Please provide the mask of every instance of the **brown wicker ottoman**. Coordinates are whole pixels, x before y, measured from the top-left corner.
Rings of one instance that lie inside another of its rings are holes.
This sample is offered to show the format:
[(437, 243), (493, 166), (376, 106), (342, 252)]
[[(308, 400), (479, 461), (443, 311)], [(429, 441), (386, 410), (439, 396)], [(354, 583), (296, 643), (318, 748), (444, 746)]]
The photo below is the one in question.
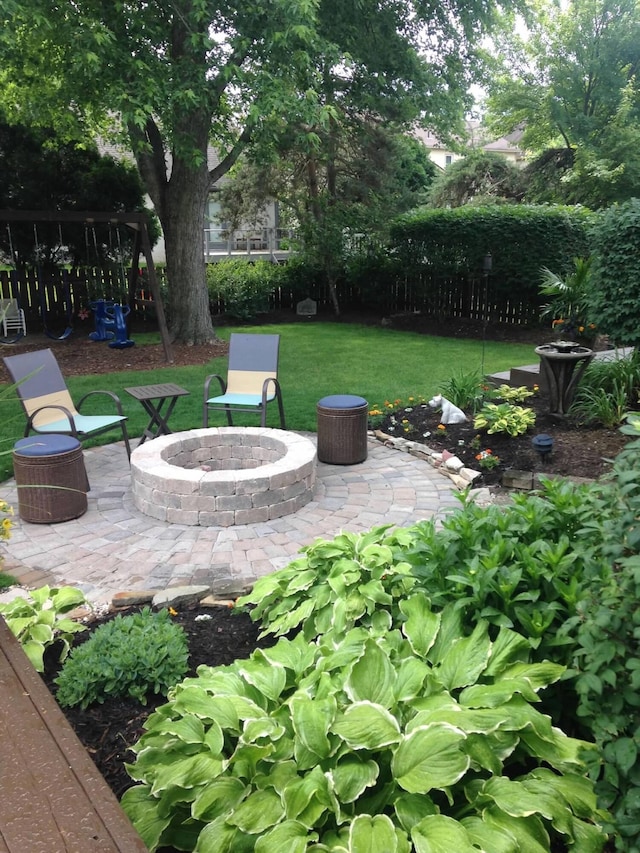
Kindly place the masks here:
[(367, 454), (368, 402), (362, 397), (350, 395), (336, 395), (323, 398), (317, 403), (317, 455), (319, 461), (331, 464), (354, 464), (366, 461)]
[(15, 478), (18, 489), (18, 510), (20, 518), (27, 522), (48, 524), (66, 521), (80, 516), (87, 511), (87, 492), (89, 488), (80, 441), (70, 436), (53, 434), (49, 435), (36, 435), (19, 440), (13, 447), (13, 462)]

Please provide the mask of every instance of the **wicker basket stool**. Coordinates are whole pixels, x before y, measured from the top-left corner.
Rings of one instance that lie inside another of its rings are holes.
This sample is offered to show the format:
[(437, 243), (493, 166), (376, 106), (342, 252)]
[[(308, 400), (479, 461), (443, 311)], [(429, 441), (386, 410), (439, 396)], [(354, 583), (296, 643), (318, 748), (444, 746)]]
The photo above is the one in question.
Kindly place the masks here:
[(317, 455), (319, 461), (331, 464), (357, 464), (367, 459), (368, 402), (362, 397), (350, 395), (336, 395), (323, 398), (317, 403)]
[(87, 511), (87, 492), (89, 488), (80, 441), (70, 436), (52, 434), (27, 437), (16, 442), (13, 449), (13, 462), (15, 478), (18, 489), (18, 510), (20, 518), (27, 522), (48, 524), (66, 521), (80, 516)]

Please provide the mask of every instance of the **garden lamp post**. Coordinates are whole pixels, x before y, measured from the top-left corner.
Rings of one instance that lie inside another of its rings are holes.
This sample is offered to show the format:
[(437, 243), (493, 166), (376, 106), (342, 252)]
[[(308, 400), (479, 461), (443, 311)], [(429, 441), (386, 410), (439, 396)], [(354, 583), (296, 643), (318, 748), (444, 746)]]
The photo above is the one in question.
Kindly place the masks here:
[(492, 268), (492, 255), (488, 252), (484, 257), (482, 266), (484, 283), (483, 304), (483, 324), (482, 347), (481, 370), (481, 377), (484, 378), (485, 347), (486, 339), (486, 332), (488, 321), (488, 290), (489, 278)]

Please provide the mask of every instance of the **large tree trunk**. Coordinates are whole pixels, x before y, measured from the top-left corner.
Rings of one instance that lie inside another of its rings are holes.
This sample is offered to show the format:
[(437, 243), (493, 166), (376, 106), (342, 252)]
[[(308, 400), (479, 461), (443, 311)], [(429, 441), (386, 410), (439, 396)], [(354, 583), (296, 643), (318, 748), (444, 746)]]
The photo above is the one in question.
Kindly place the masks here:
[(216, 337), (210, 313), (204, 252), (204, 221), (209, 188), (209, 177), (205, 162), (204, 167), (188, 168), (175, 163), (171, 178), (167, 185), (163, 208), (159, 213), (164, 234), (169, 288), (169, 327), (172, 340), (189, 344), (201, 344), (215, 341)]
[(138, 166), (145, 185), (161, 223), (164, 234), (169, 296), (167, 310), (171, 339), (179, 343), (200, 344), (216, 341), (216, 337), (210, 314), (204, 252), (204, 226), (206, 207), (212, 178), (207, 167), (207, 144), (208, 116), (195, 113), (190, 126), (199, 130), (197, 143), (202, 155), (200, 165), (186, 161), (173, 153), (170, 178), (167, 174), (167, 166), (164, 142), (155, 123), (150, 118), (143, 132), (133, 125), (129, 128)]

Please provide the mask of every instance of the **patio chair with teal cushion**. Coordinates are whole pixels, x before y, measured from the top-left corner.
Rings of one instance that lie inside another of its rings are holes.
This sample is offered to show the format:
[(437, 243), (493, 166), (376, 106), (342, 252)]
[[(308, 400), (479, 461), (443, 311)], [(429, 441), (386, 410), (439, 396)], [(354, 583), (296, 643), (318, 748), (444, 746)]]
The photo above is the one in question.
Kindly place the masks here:
[[(279, 335), (247, 334), (234, 334), (230, 338), (228, 370), (226, 382), (219, 374), (211, 374), (205, 379), (204, 393), (203, 422), (205, 427), (209, 427), (209, 411), (225, 411), (229, 425), (233, 425), (232, 410), (257, 413), (261, 414), (261, 427), (266, 426), (267, 405), (273, 400), (277, 400), (279, 411), (281, 428), (285, 429), (285, 419), (280, 385), (277, 377), (279, 352)], [(217, 396), (211, 396), (210, 387), (214, 379), (218, 381), (222, 393)]]
[[(24, 437), (32, 433), (51, 433), (71, 435), (82, 441), (90, 437), (117, 428), (121, 431), (128, 457), (130, 457), (130, 446), (125, 417), (119, 398), (108, 390), (94, 390), (83, 396), (75, 407), (54, 355), (50, 349), (7, 357), (3, 359), (27, 418)], [(95, 415), (83, 415), (78, 411), (89, 397), (100, 394), (108, 396), (117, 414)]]

